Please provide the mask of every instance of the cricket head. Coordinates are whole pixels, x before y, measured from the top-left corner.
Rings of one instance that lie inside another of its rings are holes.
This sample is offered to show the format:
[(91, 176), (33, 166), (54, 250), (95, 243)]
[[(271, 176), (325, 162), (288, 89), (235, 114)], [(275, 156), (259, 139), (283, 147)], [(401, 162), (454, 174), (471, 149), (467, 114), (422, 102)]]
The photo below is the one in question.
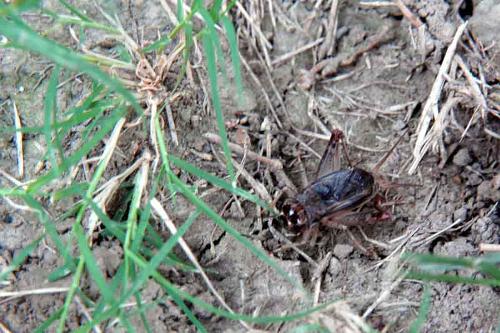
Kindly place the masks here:
[(297, 202), (288, 202), (283, 205), (282, 210), (282, 215), (287, 224), (288, 228), (293, 230), (301, 227), (307, 224), (308, 220), (304, 207), (301, 203)]

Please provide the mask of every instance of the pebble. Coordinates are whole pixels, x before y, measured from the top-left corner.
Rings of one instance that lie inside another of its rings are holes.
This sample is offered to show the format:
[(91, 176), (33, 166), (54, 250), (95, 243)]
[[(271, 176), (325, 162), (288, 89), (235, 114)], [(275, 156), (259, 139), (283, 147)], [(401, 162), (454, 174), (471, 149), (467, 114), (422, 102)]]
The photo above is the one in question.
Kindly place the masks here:
[(469, 152), (467, 148), (462, 148), (457, 152), (453, 158), (453, 163), (458, 166), (465, 166), (469, 165), (472, 161), (472, 159)]
[(467, 176), (467, 185), (471, 186), (475, 186), (479, 185), (483, 181), (481, 177), (475, 173), (472, 173)]
[(198, 128), (200, 124), (201, 120), (201, 117), (198, 115), (192, 115), (190, 120), (191, 124), (192, 127), (194, 128)]
[(493, 180), (484, 180), (477, 188), (477, 199), (480, 200), (486, 200), (499, 201), (500, 199), (500, 191), (494, 186), (496, 185)]
[(466, 221), (468, 211), (466, 207), (462, 207), (458, 209), (453, 213), (454, 221), (455, 221), (459, 220), (463, 222)]
[(332, 256), (331, 260), (330, 258), (330, 263), (328, 267), (328, 273), (334, 277), (338, 276), (341, 273), (342, 269), (342, 265), (341, 263), (336, 257)]
[(352, 246), (348, 244), (336, 244), (333, 250), (334, 255), (339, 259), (344, 259), (348, 257), (353, 251), (353, 246)]

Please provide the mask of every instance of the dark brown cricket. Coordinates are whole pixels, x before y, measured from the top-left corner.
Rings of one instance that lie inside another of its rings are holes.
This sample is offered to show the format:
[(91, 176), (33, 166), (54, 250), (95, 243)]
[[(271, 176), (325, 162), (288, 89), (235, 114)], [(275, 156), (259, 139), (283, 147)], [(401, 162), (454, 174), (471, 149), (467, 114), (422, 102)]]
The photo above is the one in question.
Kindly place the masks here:
[[(342, 131), (335, 129), (332, 133), (329, 142), (318, 167), (315, 180), (293, 198), (284, 204), (282, 210), (284, 218), (290, 229), (299, 231), (319, 225), (334, 226), (346, 226), (368, 224), (390, 218), (390, 214), (382, 208), (381, 204), (385, 199), (377, 193), (375, 178), (380, 167), (398, 144), (399, 140), (380, 161), (371, 172), (352, 166), (349, 158)], [(349, 168), (341, 169), (340, 164), (340, 152), (341, 144), (345, 158), (349, 164)]]

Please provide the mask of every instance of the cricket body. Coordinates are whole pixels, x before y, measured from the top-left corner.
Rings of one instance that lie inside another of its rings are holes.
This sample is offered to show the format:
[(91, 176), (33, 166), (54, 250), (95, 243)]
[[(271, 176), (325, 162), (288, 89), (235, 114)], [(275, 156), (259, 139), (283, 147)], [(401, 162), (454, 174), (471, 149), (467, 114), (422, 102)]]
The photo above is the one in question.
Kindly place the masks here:
[[(331, 226), (348, 226), (373, 223), (390, 218), (390, 214), (382, 209), (381, 204), (383, 197), (377, 193), (375, 177), (376, 172), (394, 149), (397, 143), (389, 151), (374, 168), (373, 174), (360, 168), (352, 167), (343, 138), (343, 132), (336, 129), (332, 131), (331, 138), (319, 165), (315, 180), (293, 199), (282, 206), (283, 216), (290, 229), (299, 231), (320, 225)], [(351, 167), (340, 169), (340, 150), (342, 144), (345, 158)]]

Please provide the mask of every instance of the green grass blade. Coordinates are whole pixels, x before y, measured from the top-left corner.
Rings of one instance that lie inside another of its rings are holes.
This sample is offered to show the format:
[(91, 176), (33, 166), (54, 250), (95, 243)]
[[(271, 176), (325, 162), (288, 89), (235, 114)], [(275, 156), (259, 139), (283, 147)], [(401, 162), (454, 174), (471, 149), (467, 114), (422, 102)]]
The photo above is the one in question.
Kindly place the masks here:
[(308, 294), (297, 282), (294, 278), (293, 278), (275, 262), (262, 250), (258, 248), (231, 226), (214, 211), (204, 202), (191, 191), (186, 184), (185, 184), (174, 175), (172, 179), (175, 185), (178, 186), (182, 194), (215, 223), (249, 250), (259, 259), (274, 269), (291, 284), (306, 295)]
[(10, 4), (6, 4), (8, 3), (8, 1), (4, 1), (4, 3), (0, 3), (0, 16), (4, 16), (8, 14), (11, 14), (15, 12), (21, 12), (40, 7), (39, 6), (40, 0), (23, 0), (21, 1), (17, 0), (19, 1), (14, 1)]
[[(165, 288), (169, 289), (176, 294), (204, 310), (211, 312), (215, 315), (234, 320), (240, 320), (252, 323), (261, 324), (266, 324), (277, 323), (287, 321), (291, 321), (303, 318), (313, 313), (318, 312), (336, 302), (335, 300), (324, 304), (284, 316), (262, 316), (258, 317), (236, 313), (232, 313), (213, 306), (203, 301), (176, 287), (155, 270), (152, 275), (158, 283), (159, 283)], [(145, 270), (148, 264), (142, 258), (138, 257), (131, 253), (131, 257), (138, 265)]]
[(131, 250), (134, 252), (138, 252), (144, 239), (146, 230), (149, 224), (149, 220), (151, 215), (151, 201), (155, 196), (157, 192), (159, 182), (163, 175), (163, 168), (155, 178), (149, 191), (149, 197), (145, 207), (141, 210), (140, 215), (139, 223), (138, 224), (136, 237), (134, 239), (131, 246)]
[(215, 60), (215, 56), (212, 39), (209, 34), (203, 32), (202, 37), (205, 53), (211, 89), (211, 94), (213, 106), (216, 114), (217, 124), (226, 162), (226, 168), (234, 187), (235, 183), (235, 175), (231, 157), (231, 151), (228, 144), (228, 140), (224, 122), (224, 118), (221, 106), (217, 82), (217, 72)]
[(59, 280), (67, 276), (73, 272), (74, 271), (74, 267), (77, 267), (78, 263), (78, 261), (76, 260), (72, 260), (72, 261), (68, 263), (64, 263), (63, 265), (58, 267), (51, 272), (48, 276), (47, 278), (49, 282), (54, 282)]
[(230, 50), (230, 55), (232, 64), (233, 72), (238, 94), (238, 99), (237, 99), (239, 103), (244, 103), (243, 98), (243, 93), (244, 89), (241, 74), (241, 66), (237, 39), (233, 24), (225, 15), (221, 19), (227, 37)]
[(101, 128), (90, 138), (85, 141), (79, 149), (62, 161), (62, 162), (58, 167), (59, 172), (56, 172), (56, 169), (52, 168), (48, 173), (40, 177), (29, 185), (27, 191), (30, 193), (36, 193), (44, 185), (52, 181), (61, 175), (61, 173), (67, 171), (72, 166), (79, 162), (87, 154), (113, 129), (116, 123), (122, 116), (126, 110), (124, 107), (118, 107), (112, 114), (101, 121)]
[(220, 12), (222, 5), (222, 0), (214, 0), (209, 12), (211, 16), (214, 21), (218, 22), (220, 17)]
[(145, 330), (146, 332), (147, 333), (151, 333), (154, 331), (152, 331), (150, 326), (146, 317), (146, 310), (142, 302), (142, 297), (141, 299), (140, 293), (136, 292), (134, 296), (136, 300), (137, 305), (139, 314)]
[(29, 206), (35, 210), (39, 219), (44, 227), (47, 233), (54, 243), (55, 247), (62, 256), (71, 269), (74, 269), (74, 264), (73, 258), (70, 254), (68, 250), (68, 246), (62, 241), (56, 228), (54, 223), (50, 217), (46, 212), (41, 204), (30, 195), (28, 194), (24, 194), (20, 196), (25, 202)]
[[(136, 292), (147, 280), (151, 276), (153, 272), (161, 263), (166, 257), (177, 243), (182, 236), (186, 233), (189, 228), (196, 220), (200, 213), (201, 212), (197, 211), (190, 215), (190, 217), (181, 226), (175, 234), (171, 236), (151, 259), (148, 263), (148, 265), (142, 269), (139, 275), (133, 284), (131, 288), (123, 298), (126, 299), (134, 292)], [(126, 250), (126, 254), (131, 254), (131, 251)]]
[[(125, 240), (125, 232), (122, 224), (112, 221), (95, 203), (91, 202), (90, 205), (105, 227), (104, 232), (116, 238), (123, 244)], [(147, 257), (151, 257), (154, 255), (152, 251), (149, 247), (149, 244), (159, 249), (164, 243), (164, 241), (149, 224), (146, 224), (146, 228), (149, 233), (145, 238), (149, 242), (148, 246), (143, 246), (139, 247), (141, 254)], [(186, 271), (194, 271), (193, 267), (184, 263), (171, 252), (165, 260), (164, 264)], [(136, 248), (133, 252), (137, 252)]]
[(212, 41), (212, 44), (214, 47), (217, 62), (218, 62), (222, 76), (227, 80), (226, 64), (225, 63), (224, 53), (222, 49), (222, 44), (218, 35), (216, 28), (215, 29), (216, 24), (214, 20), (210, 14), (205, 8), (201, 7), (198, 11), (203, 18), (205, 22), (205, 28), (202, 34), (209, 36)]
[(5, 280), (8, 274), (16, 270), (26, 259), (38, 246), (41, 240), (44, 238), (45, 234), (43, 234), (37, 238), (27, 246), (20, 250), (13, 259), (9, 266), (5, 267), (0, 273), (0, 282)]
[(238, 187), (234, 187), (230, 184), (222, 179), (211, 174), (173, 155), (169, 155), (169, 160), (175, 165), (183, 170), (188, 172), (195, 176), (199, 177), (206, 180), (213, 185), (224, 189), (232, 193), (258, 205), (268, 210), (272, 211), (272, 209), (267, 202), (254, 195), (243, 189)]
[(448, 274), (433, 274), (415, 271), (411, 271), (405, 276), (409, 279), (415, 279), (425, 281), (436, 281), (441, 282), (456, 283), (478, 285), (484, 285), (489, 286), (496, 287), (500, 286), (500, 279), (488, 279), (472, 277)]
[(55, 202), (65, 198), (81, 195), (81, 193), (84, 193), (87, 189), (88, 191), (89, 184), (85, 182), (86, 183), (75, 183), (68, 186), (60, 190), (55, 191), (53, 195), (52, 196), (52, 200)]
[(409, 329), (409, 333), (419, 333), (422, 327), (425, 323), (427, 319), (427, 316), (429, 312), (431, 303), (431, 288), (429, 284), (425, 284), (421, 302), (417, 317), (412, 323)]
[(33, 333), (41, 333), (48, 332), (49, 327), (58, 319), (62, 312), (62, 308), (57, 309), (59, 310), (53, 312), (48, 318), (33, 331)]
[(76, 224), (74, 229), (76, 237), (80, 252), (87, 268), (89, 275), (94, 281), (105, 301), (111, 304), (113, 303), (113, 295), (102, 273), (96, 263), (96, 260), (91, 251), (87, 243), (87, 239), (83, 232), (83, 228), (78, 224)]
[(317, 323), (312, 323), (314, 324), (307, 324), (301, 325), (293, 329), (292, 329), (291, 333), (329, 333), (330, 331), (323, 326)]
[[(49, 80), (47, 91), (45, 96), (44, 105), (44, 123), (43, 132), (47, 146), (47, 154), (49, 157), (51, 164), (54, 168), (55, 172), (59, 173), (58, 167), (58, 163), (57, 159), (56, 150), (52, 142), (52, 135), (53, 127), (56, 122), (57, 116), (57, 105), (56, 105), (58, 78), (60, 71), (60, 67), (56, 66), (53, 71)], [(62, 149), (56, 149), (60, 151)]]
[[(429, 279), (433, 272), (445, 279), (449, 280), (460, 281), (461, 278), (469, 280), (468, 278), (459, 276), (453, 279), (452, 275), (440, 274), (447, 271), (456, 270), (474, 270), (486, 275), (488, 275), (500, 282), (500, 269), (498, 266), (500, 263), (500, 254), (494, 254), (486, 256), (476, 257), (463, 257), (459, 258), (433, 255), (431, 254), (410, 254), (412, 253), (403, 255), (403, 258), (409, 261), (414, 267), (423, 272)], [(479, 279), (475, 279), (476, 283), (481, 283)], [(486, 280), (482, 282), (489, 283), (487, 278)]]
[[(120, 298), (120, 300), (101, 316), (95, 316), (93, 323), (94, 324), (106, 319), (113, 313), (118, 310), (118, 305), (126, 301), (135, 293), (139, 291), (140, 287), (144, 285), (157, 267), (163, 262), (166, 257), (178, 242), (179, 238), (183, 236), (194, 222), (200, 213), (197, 210), (195, 213), (191, 214), (184, 224), (180, 226), (176, 234), (172, 235), (163, 245), (160, 249), (151, 259), (139, 272), (131, 286)], [(125, 255), (135, 259), (138, 256), (129, 249), (126, 249)]]
[(131, 92), (126, 89), (119, 81), (111, 77), (102, 71), (97, 67), (85, 61), (83, 57), (75, 52), (39, 35), (28, 26), (21, 21), (18, 17), (11, 15), (11, 21), (0, 17), (0, 33), (11, 41), (18, 48), (40, 54), (53, 62), (76, 72), (84, 72), (97, 81), (101, 82), (122, 96), (125, 100), (131, 104), (138, 113), (142, 114), (142, 109)]
[(80, 18), (81, 20), (91, 22), (92, 20), (87, 16), (80, 11), (75, 7), (64, 0), (59, 0), (60, 3), (65, 7), (73, 14)]
[(147, 46), (142, 49), (142, 52), (146, 54), (155, 51), (159, 53), (163, 52), (166, 46), (170, 44), (171, 42), (170, 38), (167, 36), (162, 36), (162, 37), (158, 39), (158, 40)]
[(176, 13), (178, 21), (181, 22), (184, 20), (184, 1), (182, 0), (177, 0), (177, 11)]
[[(147, 184), (147, 169), (143, 165), (136, 175), (135, 180), (135, 185), (130, 206), (129, 207), (129, 213), (127, 221), (127, 228), (125, 237), (125, 241), (123, 245), (124, 252), (126, 252), (130, 249), (131, 241), (135, 238), (136, 234), (137, 223), (137, 216), (143, 192), (144, 187), (146, 186), (145, 181)], [(134, 269), (130, 264), (128, 260), (127, 256), (125, 256), (125, 266), (126, 268), (123, 286), (126, 287), (127, 285), (127, 281), (129, 277), (129, 273), (132, 274)]]
[(262, 251), (253, 245), (252, 243), (224, 221), (220, 216), (209, 207), (189, 189), (189, 187), (177, 178), (171, 171), (168, 162), (168, 157), (163, 140), (163, 133), (157, 122), (156, 127), (157, 138), (159, 138), (158, 142), (160, 149), (160, 153), (163, 167), (174, 185), (176, 185), (185, 197), (213, 221), (247, 248), (262, 261), (274, 269), (282, 276), (294, 286), (300, 290), (306, 295), (308, 294), (293, 278)]

